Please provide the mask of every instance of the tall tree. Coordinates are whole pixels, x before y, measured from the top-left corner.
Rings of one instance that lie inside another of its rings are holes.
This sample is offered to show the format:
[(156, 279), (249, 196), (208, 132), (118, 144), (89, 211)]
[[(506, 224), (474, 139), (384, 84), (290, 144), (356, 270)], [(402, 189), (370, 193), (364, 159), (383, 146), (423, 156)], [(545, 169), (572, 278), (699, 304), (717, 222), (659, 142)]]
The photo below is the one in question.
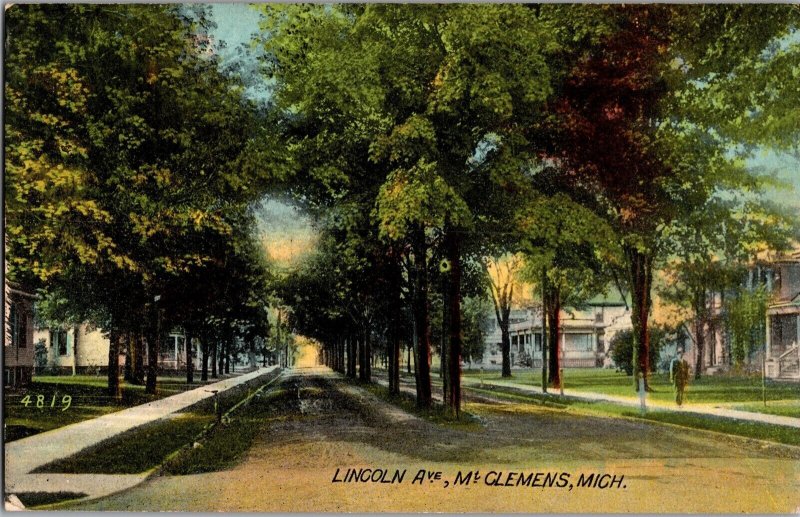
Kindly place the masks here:
[[(545, 10), (547, 16), (562, 16), (575, 30), (575, 37), (563, 45), (573, 68), (565, 79), (554, 108), (553, 155), (578, 187), (596, 192), (598, 212), (607, 217), (620, 237), (627, 262), (627, 279), (633, 300), (632, 321), (634, 327), (636, 372), (648, 377), (648, 327), (652, 298), (653, 269), (667, 255), (665, 231), (682, 213), (701, 207), (718, 188), (731, 189), (748, 183), (730, 164), (735, 132), (725, 132), (731, 112), (714, 108), (722, 98), (717, 90), (703, 85), (720, 83), (716, 78), (742, 74), (738, 64), (760, 62), (767, 45), (790, 32), (798, 17), (791, 9), (775, 6), (705, 6), (695, 9), (684, 6), (615, 6), (607, 9), (580, 8), (566, 12), (561, 6)], [(746, 20), (756, 17), (764, 21), (759, 31), (749, 31)], [(586, 9), (599, 15), (586, 25)]]

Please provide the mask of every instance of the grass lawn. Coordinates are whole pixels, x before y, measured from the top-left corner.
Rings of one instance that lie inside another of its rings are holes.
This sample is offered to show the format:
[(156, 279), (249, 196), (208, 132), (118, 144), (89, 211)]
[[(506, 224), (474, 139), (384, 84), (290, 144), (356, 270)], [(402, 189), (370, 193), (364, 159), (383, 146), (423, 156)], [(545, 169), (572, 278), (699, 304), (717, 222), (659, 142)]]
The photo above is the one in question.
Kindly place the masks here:
[[(182, 377), (163, 377), (158, 379), (156, 395), (145, 394), (143, 386), (121, 382), (121, 398), (110, 397), (106, 392), (107, 381), (105, 376), (77, 375), (79, 376), (36, 376), (31, 384), (23, 391), (4, 395), (4, 436), (6, 441), (11, 441), (134, 406), (170, 396), (220, 379), (211, 379), (205, 383), (198, 381), (189, 386)], [(42, 407), (37, 407), (37, 399), (43, 395)], [(68, 407), (64, 401), (65, 396), (72, 397)], [(27, 395), (31, 399), (27, 406), (23, 402)]]
[[(800, 383), (786, 383), (767, 380), (767, 408), (763, 407), (761, 377), (729, 376), (704, 376), (697, 380), (691, 380), (687, 389), (688, 404), (697, 403), (717, 403), (743, 410), (800, 417)], [(610, 369), (589, 368), (585, 369), (564, 369), (564, 388), (569, 389), (618, 396), (635, 397), (632, 378), (622, 373)], [(674, 402), (674, 396), (668, 374), (651, 374), (650, 385), (653, 390), (648, 396), (652, 400), (667, 402)], [(510, 381), (536, 385), (541, 385), (541, 371), (515, 370)], [(502, 380), (500, 371), (483, 372), (483, 380)], [(476, 379), (481, 376), (480, 371), (470, 370), (464, 372), (464, 376)]]
[[(687, 427), (712, 431), (791, 445), (800, 446), (800, 435), (795, 428), (784, 426), (752, 422), (745, 422), (716, 416), (666, 411), (650, 411), (643, 415), (629, 407), (607, 402), (589, 402), (567, 398), (559, 401), (563, 410), (590, 415), (620, 417), (650, 420)], [(482, 395), (488, 395), (502, 400), (554, 407), (549, 397), (542, 395), (524, 393), (510, 388), (488, 387), (482, 388), (468, 388), (467, 393), (472, 392)]]
[[(87, 473), (110, 474), (133, 474), (147, 471), (162, 464), (172, 453), (193, 442), (216, 418), (213, 399), (209, 398), (174, 415), (128, 431), (99, 443), (76, 454), (45, 465), (34, 471), (41, 473)], [(262, 376), (230, 389), (220, 394), (219, 403), (222, 413), (226, 412), (260, 386), (274, 378), (277, 372), (266, 377)], [(255, 432), (258, 427), (245, 419), (239, 420), (238, 414), (243, 411), (237, 410), (234, 414), (237, 418), (235, 427), (242, 433)], [(231, 449), (238, 447), (247, 447), (249, 442), (244, 444), (234, 440), (219, 443), (219, 448), (228, 447), (224, 454), (231, 455)], [(211, 432), (212, 436), (218, 431), (214, 428)]]
[(35, 470), (36, 473), (90, 473), (113, 474), (133, 474), (147, 471), (161, 463), (169, 454), (190, 442), (209, 424), (214, 420), (213, 414), (204, 413), (182, 413), (173, 418), (162, 419), (150, 424), (132, 430), (100, 443), (77, 454), (48, 464)]

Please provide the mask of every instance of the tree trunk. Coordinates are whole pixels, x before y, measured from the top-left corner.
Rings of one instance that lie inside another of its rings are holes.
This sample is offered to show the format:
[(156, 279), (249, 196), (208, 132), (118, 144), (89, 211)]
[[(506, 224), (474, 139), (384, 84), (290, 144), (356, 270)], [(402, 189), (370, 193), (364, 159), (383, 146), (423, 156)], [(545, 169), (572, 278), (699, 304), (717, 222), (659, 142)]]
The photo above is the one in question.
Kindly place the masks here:
[(72, 376), (76, 375), (78, 372), (78, 359), (79, 345), (80, 325), (75, 325), (73, 328), (73, 355)]
[(449, 381), (450, 377), (448, 357), (449, 349), (449, 325), (450, 311), (449, 302), (450, 298), (449, 275), (445, 274), (442, 280), (442, 307), (440, 349), (440, 370), (439, 374), (442, 381), (442, 392), (443, 404), (447, 405), (449, 394)]
[(427, 253), (427, 247), (425, 241), (424, 229), (417, 227), (414, 232), (413, 239), (413, 247), (415, 262), (415, 281), (416, 285), (414, 301), (414, 308), (415, 324), (417, 328), (417, 347), (415, 359), (415, 364), (417, 372), (417, 406), (424, 409), (429, 409), (432, 405), (430, 369), (431, 339), (428, 298)]
[(371, 344), (371, 333), (369, 328), (366, 328), (364, 332), (364, 339), (362, 343), (362, 356), (364, 360), (364, 364), (362, 366), (362, 371), (361, 380), (367, 382), (371, 382), (371, 361), (372, 357)]
[(109, 341), (108, 366), (107, 376), (108, 380), (108, 390), (109, 396), (120, 399), (121, 395), (119, 377), (119, 351), (121, 336), (120, 331), (112, 324)]
[(366, 364), (367, 360), (366, 353), (366, 347), (364, 341), (359, 339), (358, 346), (359, 376), (360, 381), (366, 381), (367, 369)]
[(151, 328), (147, 341), (148, 353), (148, 366), (145, 392), (149, 394), (155, 394), (158, 370), (158, 359), (161, 337), (161, 331), (160, 318), (156, 314), (155, 328)]
[(216, 380), (217, 376), (217, 358), (219, 347), (219, 342), (215, 336), (214, 342), (211, 346), (211, 378)]
[[(132, 382), (133, 368), (132, 362), (133, 356), (133, 349), (131, 335), (129, 331), (125, 336), (125, 355), (124, 372), (123, 376), (124, 380), (128, 382)], [(73, 356), (73, 362), (74, 360), (74, 354)], [(73, 351), (74, 353), (74, 346)]]
[(135, 333), (135, 342), (134, 347), (135, 351), (134, 362), (134, 384), (140, 385), (144, 383), (145, 379), (145, 370), (144, 366), (145, 350), (145, 341), (142, 331)]
[[(233, 346), (233, 338), (231, 335), (230, 339), (225, 342), (224, 349), (224, 373), (229, 375), (230, 371), (230, 360)], [(220, 370), (220, 375), (222, 372)]]
[(649, 366), (649, 331), (648, 327), (650, 310), (652, 302), (651, 297), (652, 275), (652, 258), (650, 254), (642, 252), (628, 245), (625, 249), (629, 272), (629, 283), (631, 288), (632, 302), (631, 320), (633, 329), (633, 358), (632, 356), (634, 389), (638, 391), (638, 374), (642, 374), (646, 390), (650, 391), (648, 382)]
[(448, 399), (450, 410), (458, 418), (460, 414), (461, 392), (461, 356), (462, 348), (461, 325), (461, 268), (459, 238), (457, 233), (450, 231), (447, 235), (447, 253), (451, 266), (449, 286), (449, 329), (450, 333), (449, 348), (449, 395)]
[(707, 321), (706, 304), (706, 293), (704, 288), (699, 288), (695, 295), (695, 339), (696, 347), (695, 370), (695, 379), (699, 379), (704, 365), (706, 326)]
[(502, 372), (502, 377), (511, 377), (510, 342), (509, 323), (510, 325), (510, 307), (501, 309), (501, 318), (499, 322), (501, 333)]
[(560, 361), (560, 342), (561, 338), (560, 333), (560, 290), (556, 287), (548, 284), (547, 315), (548, 320), (547, 324), (549, 332), (549, 381), (552, 387), (557, 388), (561, 386), (560, 370), (561, 366)]
[(732, 366), (730, 346), (730, 334), (728, 330), (728, 326), (724, 323), (727, 316), (726, 312), (727, 312), (725, 296), (725, 289), (721, 289), (720, 294), (720, 306), (721, 310), (720, 317), (723, 318), (721, 326), (722, 352), (722, 364), (729, 366)]
[(541, 337), (542, 359), (542, 389), (543, 393), (547, 393), (548, 383), (548, 357), (547, 353), (548, 349), (547, 328), (547, 307), (548, 309), (547, 296), (548, 287), (547, 280), (546, 271), (543, 267), (542, 272), (542, 293), (542, 311), (541, 320), (542, 328)]
[(340, 337), (340, 354), (339, 369), (342, 374), (346, 374), (347, 370), (347, 348), (348, 342), (345, 337)]
[(202, 366), (201, 375), (201, 381), (208, 381), (208, 376), (210, 348), (210, 344), (206, 334), (204, 334), (201, 339)]
[(189, 325), (185, 325), (185, 342), (184, 344), (186, 352), (185, 356), (186, 358), (186, 380), (188, 384), (192, 384), (194, 371), (193, 364), (192, 345), (192, 341), (194, 337), (194, 333), (192, 327)]
[(347, 345), (347, 350), (348, 354), (347, 361), (347, 371), (346, 373), (349, 378), (355, 379), (357, 375), (357, 344), (355, 340), (352, 335), (348, 336)]
[(548, 334), (547, 315), (547, 308), (545, 303), (543, 305), (541, 341), (542, 355), (542, 389), (543, 393), (547, 393), (547, 390), (549, 382), (549, 370), (548, 365), (549, 358), (548, 354), (549, 346)]

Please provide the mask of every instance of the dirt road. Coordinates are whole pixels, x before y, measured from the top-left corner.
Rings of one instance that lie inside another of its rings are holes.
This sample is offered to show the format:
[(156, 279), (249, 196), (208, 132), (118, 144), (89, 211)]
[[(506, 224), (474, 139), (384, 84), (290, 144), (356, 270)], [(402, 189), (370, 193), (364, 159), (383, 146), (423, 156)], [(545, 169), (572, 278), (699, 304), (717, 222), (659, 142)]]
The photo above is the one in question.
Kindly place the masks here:
[[(526, 405), (467, 402), (466, 410), (478, 417), (469, 424), (444, 425), (411, 416), (319, 368), (298, 369), (283, 384), (284, 392), (264, 408), (264, 428), (243, 461), (231, 470), (196, 475), (158, 477), (123, 493), (68, 508), (85, 510), (286, 511), (410, 512), (419, 511), (458, 512), (761, 512), (795, 512), (800, 505), (800, 450), (643, 422), (568, 414), (559, 410)], [(422, 469), (424, 480), (420, 483), (412, 482)], [(462, 484), (454, 485), (459, 471)]]

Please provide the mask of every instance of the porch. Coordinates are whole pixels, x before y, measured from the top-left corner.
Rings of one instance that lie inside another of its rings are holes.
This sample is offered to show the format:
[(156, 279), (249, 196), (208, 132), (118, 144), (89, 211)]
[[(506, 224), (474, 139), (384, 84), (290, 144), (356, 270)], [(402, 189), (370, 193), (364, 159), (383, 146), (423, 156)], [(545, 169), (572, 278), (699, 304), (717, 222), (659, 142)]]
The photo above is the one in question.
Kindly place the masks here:
[(800, 382), (800, 300), (771, 306), (767, 312), (767, 333), (765, 365), (765, 374), (768, 378)]

